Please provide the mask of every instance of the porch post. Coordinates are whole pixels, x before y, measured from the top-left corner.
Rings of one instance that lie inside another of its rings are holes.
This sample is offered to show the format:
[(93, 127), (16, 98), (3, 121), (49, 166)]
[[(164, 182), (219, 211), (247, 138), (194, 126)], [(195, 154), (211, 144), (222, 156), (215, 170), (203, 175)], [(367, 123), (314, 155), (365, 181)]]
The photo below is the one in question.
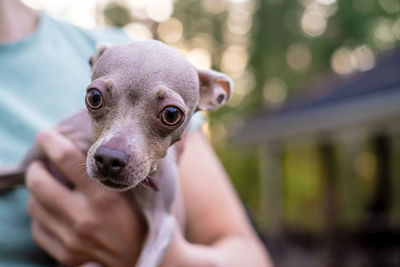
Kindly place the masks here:
[(283, 219), (283, 184), (282, 177), (283, 179), (282, 171), (283, 167), (282, 162), (282, 145), (279, 143), (269, 143), (264, 145), (260, 146), (259, 150), (260, 160), (259, 166), (260, 176), (260, 197), (261, 201), (260, 206), (260, 214), (267, 231), (274, 235), (279, 233), (281, 231)]

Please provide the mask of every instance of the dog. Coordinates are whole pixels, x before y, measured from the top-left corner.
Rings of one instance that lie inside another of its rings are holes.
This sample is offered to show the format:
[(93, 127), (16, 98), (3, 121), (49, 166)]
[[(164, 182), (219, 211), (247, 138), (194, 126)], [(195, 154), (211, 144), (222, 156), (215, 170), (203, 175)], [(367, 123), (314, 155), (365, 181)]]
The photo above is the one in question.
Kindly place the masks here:
[[(185, 130), (193, 114), (198, 111), (214, 110), (225, 104), (232, 94), (233, 86), (232, 80), (224, 74), (211, 70), (198, 70), (182, 55), (161, 42), (152, 40), (111, 46), (102, 45), (90, 59), (91, 71), (91, 82), (87, 88), (85, 100), (86, 108), (60, 123), (56, 128), (61, 133), (71, 139), (83, 152), (87, 153), (87, 171), (90, 177), (111, 190), (124, 191), (131, 190), (135, 203), (145, 217), (148, 227), (148, 234), (136, 265), (138, 267), (154, 267), (158, 265), (171, 240), (174, 230), (175, 220), (172, 210), (175, 199), (178, 173), (176, 160), (177, 156), (175, 145), (184, 136)], [(30, 161), (45, 158), (37, 148), (33, 147), (17, 170), (9, 175), (16, 181), (21, 181), (21, 175)]]

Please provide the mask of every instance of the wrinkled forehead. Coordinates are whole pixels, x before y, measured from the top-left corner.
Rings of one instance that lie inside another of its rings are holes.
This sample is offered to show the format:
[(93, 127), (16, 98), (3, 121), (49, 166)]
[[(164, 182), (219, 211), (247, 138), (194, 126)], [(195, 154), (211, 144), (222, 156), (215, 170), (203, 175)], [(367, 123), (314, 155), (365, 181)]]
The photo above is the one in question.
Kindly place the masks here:
[(93, 69), (92, 80), (104, 77), (111, 79), (115, 89), (126, 90), (124, 89), (135, 90), (139, 94), (157, 87), (163, 86), (176, 92), (181, 95), (185, 102), (193, 102), (193, 97), (198, 98), (198, 93), (199, 83), (197, 71), (191, 63), (183, 56), (160, 42), (149, 41), (147, 42), (139, 42), (131, 44), (118, 45), (107, 49), (99, 59)]

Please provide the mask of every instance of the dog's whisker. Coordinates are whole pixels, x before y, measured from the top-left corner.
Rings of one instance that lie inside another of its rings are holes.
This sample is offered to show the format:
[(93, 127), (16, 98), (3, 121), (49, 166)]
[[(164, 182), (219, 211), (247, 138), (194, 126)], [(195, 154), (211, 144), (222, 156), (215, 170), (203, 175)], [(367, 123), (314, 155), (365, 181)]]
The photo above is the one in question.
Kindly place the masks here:
[(78, 171), (79, 172), (80, 172), (82, 177), (84, 177), (84, 176), (86, 172), (87, 167), (86, 169), (86, 163), (83, 163), (78, 165), (77, 164), (76, 168)]

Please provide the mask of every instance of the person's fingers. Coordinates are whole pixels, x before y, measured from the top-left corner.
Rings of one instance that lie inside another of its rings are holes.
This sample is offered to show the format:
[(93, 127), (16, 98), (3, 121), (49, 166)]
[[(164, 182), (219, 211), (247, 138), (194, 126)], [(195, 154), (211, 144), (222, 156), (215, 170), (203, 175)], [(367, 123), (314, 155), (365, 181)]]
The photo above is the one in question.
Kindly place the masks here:
[(71, 238), (71, 231), (70, 227), (71, 223), (68, 222), (63, 218), (58, 215), (55, 215), (45, 208), (41, 203), (36, 200), (34, 195), (30, 194), (28, 199), (27, 210), (33, 221), (35, 221), (44, 227), (49, 232), (54, 236), (56, 236), (58, 240), (61, 240), (63, 244), (70, 242), (68, 239)]
[[(46, 205), (49, 203), (42, 203), (36, 199), (36, 195), (31, 193), (28, 200), (27, 210), (33, 221), (40, 226), (39, 232), (45, 231), (43, 234), (51, 236), (51, 240), (45, 244), (57, 242), (60, 248), (56, 247), (49, 251), (58, 254), (63, 253), (61, 256), (64, 261), (69, 262), (66, 258), (78, 255), (90, 255), (94, 257), (87, 260), (97, 260), (104, 262), (112, 263), (115, 256), (114, 251), (110, 249), (108, 244), (110, 240), (107, 235), (98, 232), (100, 222), (88, 215), (89, 210), (82, 209), (78, 195), (70, 194), (73, 196), (69, 200), (65, 198), (62, 200), (68, 203), (67, 209), (74, 208), (70, 211), (61, 209), (57, 211), (57, 206), (52, 205)], [(42, 247), (47, 251), (49, 247)], [(46, 209), (49, 206), (52, 210)], [(69, 189), (62, 188), (64, 191)], [(56, 185), (59, 183), (54, 181)]]
[(76, 234), (81, 234), (85, 236), (85, 239), (92, 239), (96, 237), (96, 233), (94, 233), (93, 228), (98, 228), (96, 219), (92, 216), (92, 211), (88, 209), (89, 207), (79, 191), (71, 191), (56, 181), (40, 162), (36, 161), (31, 164), (27, 169), (26, 182), (28, 188), (31, 194), (28, 203), (28, 212), (33, 218), (38, 220), (44, 225), (48, 225), (53, 234), (56, 234), (64, 240), (68, 238), (66, 231), (61, 231), (64, 226)]
[(92, 260), (107, 258), (107, 256), (102, 247), (95, 242), (93, 242), (94, 237), (89, 234), (82, 233), (80, 229), (78, 233), (76, 227), (67, 223), (58, 217), (55, 216), (48, 211), (35, 200), (34, 197), (30, 197), (28, 201), (28, 212), (31, 216), (33, 221), (40, 227), (39, 231), (44, 231), (45, 234), (51, 236), (51, 242), (57, 242), (60, 247), (56, 250), (63, 250), (63, 252), (75, 257), (78, 255), (88, 255), (87, 250), (91, 250), (93, 256)]
[(65, 217), (66, 213), (72, 209), (69, 201), (66, 200), (73, 198), (73, 191), (71, 191), (66, 187), (61, 184), (49, 173), (41, 162), (35, 161), (28, 166), (26, 173), (26, 185), (31, 194), (44, 206), (53, 213), (56, 214), (61, 215)]
[(72, 251), (71, 252), (71, 248), (67, 247), (59, 240), (46, 229), (36, 221), (32, 221), (32, 236), (35, 242), (46, 251), (60, 263), (66, 266), (76, 266), (85, 263), (87, 260)]
[(49, 158), (53, 162), (57, 165), (60, 169), (75, 186), (83, 190), (90, 188), (96, 183), (89, 178), (86, 172), (86, 164), (85, 156), (72, 142), (72, 141), (65, 137), (55, 130), (50, 130), (38, 134), (36, 141), (39, 146), (42, 150)]

